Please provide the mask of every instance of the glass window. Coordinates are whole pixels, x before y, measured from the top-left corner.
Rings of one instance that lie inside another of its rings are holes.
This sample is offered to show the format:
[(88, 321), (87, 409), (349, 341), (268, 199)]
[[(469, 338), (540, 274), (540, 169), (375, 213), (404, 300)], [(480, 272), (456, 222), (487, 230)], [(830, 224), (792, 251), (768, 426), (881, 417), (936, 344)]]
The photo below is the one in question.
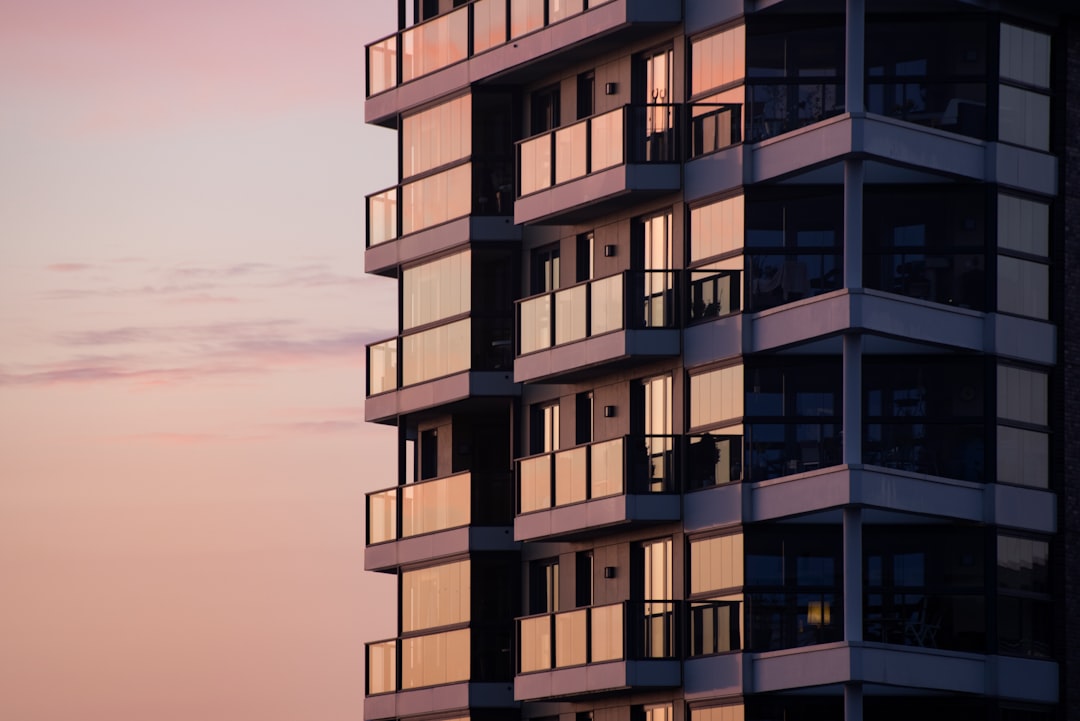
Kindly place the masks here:
[(470, 214), (472, 206), (472, 164), (464, 164), (401, 186), (402, 200), (402, 234), (406, 235), (427, 228)]
[(584, 0), (548, 0), (548, 22), (553, 23), (571, 16), (580, 13), (584, 10)]
[(690, 721), (744, 721), (745, 717), (745, 710), (742, 704), (704, 708), (694, 708), (690, 709)]
[(743, 416), (744, 380), (744, 370), (742, 364), (700, 374), (690, 377), (690, 427), (700, 427), (727, 420), (735, 419)]
[(745, 26), (740, 25), (693, 41), (691, 47), (691, 94), (695, 96), (721, 86), (741, 80), (745, 73)]
[(471, 323), (468, 318), (453, 323), (403, 337), (402, 342), (402, 369), (403, 385), (408, 386), (470, 369), (471, 349)]
[(1050, 37), (1046, 34), (1008, 24), (1003, 22), (1000, 29), (1000, 73), (1002, 78), (1016, 81), (1029, 85), (1042, 88), (1050, 88)]
[(1049, 485), (1049, 437), (1046, 433), (998, 425), (997, 430), (997, 472), (996, 481), (1003, 483), (1009, 483), (1047, 489)]
[(998, 554), (998, 587), (1035, 593), (1049, 593), (1049, 542), (1041, 540), (1000, 535), (997, 540)]
[(463, 60), (467, 57), (468, 35), (468, 12), (464, 9), (459, 9), (413, 27), (402, 33), (402, 82), (407, 82), (459, 61)]
[(506, 42), (507, 38), (506, 27), (506, 5), (505, 0), (478, 0), (473, 5), (474, 18), (473, 53), (479, 53)]
[(471, 664), (462, 660), (470, 658), (470, 632), (467, 628), (444, 633), (401, 639), (401, 666), (402, 688), (407, 689), (465, 681), (470, 678)]
[(705, 539), (690, 542), (690, 591), (694, 594), (741, 586), (743, 585), (743, 538), (742, 533)]
[(400, 602), (402, 632), (407, 632), (468, 622), (470, 618), (471, 588), (470, 562), (465, 560), (458, 562), (402, 573)]
[(999, 365), (997, 383), (998, 405), (997, 414), (999, 418), (1045, 426), (1047, 422), (1048, 396), (1048, 378), (1046, 373), (1011, 366)]
[(999, 311), (1040, 319), (1049, 319), (1049, 267), (1045, 264), (999, 255), (998, 260), (997, 306)]
[(1049, 226), (1049, 208), (1048, 204), (1001, 193), (998, 197), (998, 248), (1021, 252), (1044, 257), (1048, 256)]
[(735, 196), (690, 209), (690, 261), (694, 262), (741, 249), (743, 245), (744, 229), (744, 204), (742, 196)]
[(517, 0), (510, 4), (511, 16), (511, 37), (516, 38), (540, 28), (544, 26), (545, 0)]
[(468, 312), (471, 304), (471, 253), (467, 251), (403, 270), (402, 280), (403, 306), (402, 330), (406, 330)]
[(1050, 115), (1050, 100), (1049, 96), (1002, 84), (999, 91), (999, 140), (1044, 151), (1049, 149)]
[(471, 96), (465, 95), (437, 106), (403, 118), (402, 123), (402, 179), (407, 178), (466, 157), (471, 153), (471, 141), (472, 123), (471, 113), (472, 101)]

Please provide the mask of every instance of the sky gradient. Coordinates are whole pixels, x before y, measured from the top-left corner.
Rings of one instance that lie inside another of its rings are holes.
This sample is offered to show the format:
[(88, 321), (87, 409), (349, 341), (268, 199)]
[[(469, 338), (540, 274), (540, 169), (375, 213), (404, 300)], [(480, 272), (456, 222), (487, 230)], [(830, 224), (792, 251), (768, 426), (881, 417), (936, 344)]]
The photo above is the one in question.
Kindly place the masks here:
[(362, 642), (394, 636), (393, 578), (363, 572), (364, 492), (393, 485), (392, 430), (363, 424), (363, 344), (393, 334), (395, 284), (363, 275), (364, 195), (395, 183), (393, 132), (363, 126), (363, 45), (394, 30), (394, 4), (370, 0), (0, 0), (0, 580), (0, 718), (24, 721), (118, 721), (355, 720), (363, 716)]

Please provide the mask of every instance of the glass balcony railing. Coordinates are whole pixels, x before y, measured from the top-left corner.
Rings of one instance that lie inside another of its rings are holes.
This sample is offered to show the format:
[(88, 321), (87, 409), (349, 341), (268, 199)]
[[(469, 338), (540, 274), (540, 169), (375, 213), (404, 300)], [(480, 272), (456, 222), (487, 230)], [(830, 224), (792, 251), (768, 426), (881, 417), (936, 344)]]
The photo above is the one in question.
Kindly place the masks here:
[(608, 0), (476, 0), (468, 4), (410, 27), (367, 46), (367, 96), (372, 96), (454, 64), (517, 38), (611, 1)]
[(865, 463), (911, 472), (975, 482), (985, 482), (987, 478), (986, 440), (987, 434), (985, 423), (942, 422), (930, 423), (917, 421), (902, 423), (867, 423), (864, 428), (863, 459)]
[(845, 109), (844, 86), (843, 81), (829, 80), (813, 81), (808, 79), (797, 83), (755, 81), (747, 83), (747, 95), (748, 101), (746, 122), (748, 138), (752, 143), (795, 130), (843, 113)]
[(675, 271), (632, 271), (587, 282), (518, 301), (519, 355), (530, 353), (622, 329), (667, 328), (676, 326), (674, 307), (675, 289)]
[(678, 492), (676, 481), (679, 466), (678, 437), (665, 435), (627, 436), (580, 446), (562, 451), (532, 456), (518, 461), (518, 513), (522, 514), (571, 505), (594, 499), (625, 494), (670, 493)]
[(683, 463), (685, 470), (684, 476), (687, 490), (711, 487), (741, 481), (744, 473), (743, 458), (743, 435), (734, 431), (741, 431), (741, 426), (723, 428), (717, 433), (709, 432), (685, 436), (686, 449)]
[[(368, 494), (368, 544), (372, 544), (465, 526), (471, 522), (472, 490), (471, 474), (467, 472), (448, 477), (400, 486)], [(400, 510), (400, 535), (397, 529)]]
[(667, 659), (678, 658), (679, 650), (674, 601), (646, 601), (587, 607), (557, 613), (518, 618), (518, 672), (523, 674), (618, 660)]
[(512, 367), (511, 340), (512, 330), (509, 323), (494, 319), (464, 318), (376, 343), (367, 346), (367, 395), (371, 396), (467, 371), (503, 370)]
[[(513, 215), (513, 199), (510, 185), (511, 169), (509, 162), (473, 160), (415, 179), (409, 179), (399, 185), (367, 196), (367, 247), (373, 247), (419, 231), (470, 215)], [(505, 185), (495, 186), (499, 179), (506, 179)]]
[(866, 102), (868, 111), (874, 113), (925, 126), (982, 139), (987, 138), (987, 84), (978, 82), (930, 81), (921, 77), (898, 78), (883, 82), (880, 77), (871, 76), (866, 87)]
[(688, 141), (689, 145), (687, 156), (690, 159), (711, 153), (741, 142), (742, 138), (742, 125), (741, 120), (742, 104), (729, 104), (698, 102), (690, 105), (690, 111)]
[(747, 454), (749, 461), (747, 480), (754, 482), (811, 471), (840, 464), (842, 458), (841, 447), (841, 423), (793, 422), (789, 423), (750, 423), (745, 426)]
[[(472, 525), (510, 525), (512, 510), (512, 488), (508, 474), (484, 476), (483, 481), (474, 481), (471, 473), (466, 472), (450, 476), (401, 485), (367, 494), (367, 541), (369, 545)], [(483, 490), (473, 494), (474, 487)]]
[(471, 631), (466, 628), (443, 632), (377, 642), (367, 644), (367, 695), (373, 695), (467, 681), (471, 680), (470, 664), (461, 660), (470, 659)]
[(628, 163), (676, 163), (682, 160), (680, 124), (683, 106), (672, 104), (652, 104), (648, 105), (627, 105), (518, 142), (519, 196), (523, 196), (609, 168)]
[(843, 621), (842, 596), (838, 593), (807, 590), (803, 592), (778, 591), (774, 592), (756, 592), (746, 594), (748, 637), (747, 648), (752, 651), (769, 651), (835, 642), (843, 640)]
[(985, 597), (980, 593), (959, 594), (927, 593), (922, 588), (896, 587), (889, 589), (880, 588), (867, 592), (864, 598), (864, 639), (868, 641), (929, 648), (936, 648), (981, 653), (988, 651), (985, 621), (987, 610)]

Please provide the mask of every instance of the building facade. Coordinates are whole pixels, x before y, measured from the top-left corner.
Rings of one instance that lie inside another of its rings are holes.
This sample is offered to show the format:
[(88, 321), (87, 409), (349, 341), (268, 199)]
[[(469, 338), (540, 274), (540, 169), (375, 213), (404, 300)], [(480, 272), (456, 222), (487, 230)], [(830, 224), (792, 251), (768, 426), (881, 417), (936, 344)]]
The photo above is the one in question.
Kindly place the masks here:
[(367, 46), (367, 122), (397, 130), (399, 184), (367, 197), (366, 271), (399, 281), (398, 335), (368, 347), (366, 420), (397, 427), (398, 477), (368, 495), (366, 569), (398, 576), (398, 626), (394, 638), (367, 644), (365, 721), (717, 721), (967, 719), (1042, 721), (1080, 717), (1080, 519), (1076, 318), (1080, 316), (1080, 21), (1070, 3), (1034, 0), (399, 0), (399, 31)]

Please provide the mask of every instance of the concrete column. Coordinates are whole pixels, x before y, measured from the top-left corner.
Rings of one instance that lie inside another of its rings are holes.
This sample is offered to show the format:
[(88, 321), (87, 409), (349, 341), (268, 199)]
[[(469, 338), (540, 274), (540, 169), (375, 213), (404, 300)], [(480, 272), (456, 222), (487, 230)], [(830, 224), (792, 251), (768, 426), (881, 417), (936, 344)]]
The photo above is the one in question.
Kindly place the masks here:
[(843, 510), (843, 597), (844, 641), (849, 642), (862, 642), (863, 616), (862, 594), (863, 590), (862, 575), (862, 529), (861, 508), (850, 506)]
[(843, 225), (844, 241), (844, 286), (850, 289), (863, 287), (863, 198), (864, 174), (863, 160), (856, 158), (846, 158), (844, 162), (844, 221)]
[(843, 338), (842, 378), (843, 430), (843, 463), (850, 465), (861, 463), (862, 435), (862, 335), (855, 333), (847, 333)]
[(845, 33), (846, 43), (845, 86), (846, 108), (849, 113), (865, 113), (864, 91), (865, 69), (865, 9), (864, 0), (846, 0), (846, 29)]
[(845, 721), (863, 721), (863, 696), (861, 683), (847, 683), (844, 687), (844, 715)]

